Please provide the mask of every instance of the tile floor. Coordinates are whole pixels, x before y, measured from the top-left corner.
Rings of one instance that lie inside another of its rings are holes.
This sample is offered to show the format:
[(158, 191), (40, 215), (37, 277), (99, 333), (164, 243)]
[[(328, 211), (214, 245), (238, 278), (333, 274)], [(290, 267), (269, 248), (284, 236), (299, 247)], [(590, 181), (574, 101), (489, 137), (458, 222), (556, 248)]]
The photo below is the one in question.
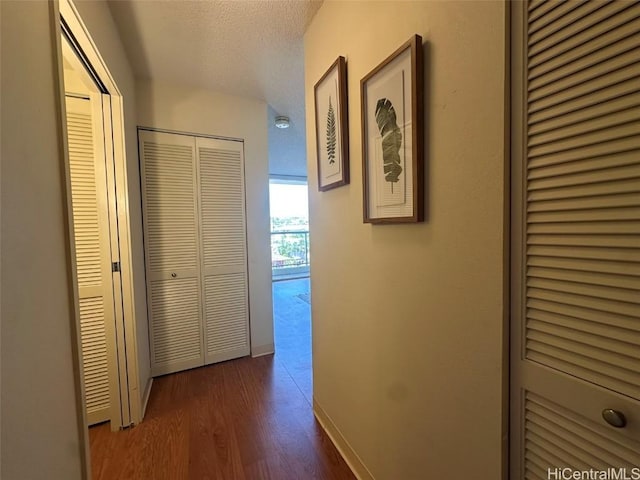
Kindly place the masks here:
[(310, 285), (309, 278), (279, 281), (273, 283), (274, 323), (276, 352), (275, 359), (283, 365), (311, 405), (312, 399), (311, 321), (311, 310), (309, 301), (310, 293)]

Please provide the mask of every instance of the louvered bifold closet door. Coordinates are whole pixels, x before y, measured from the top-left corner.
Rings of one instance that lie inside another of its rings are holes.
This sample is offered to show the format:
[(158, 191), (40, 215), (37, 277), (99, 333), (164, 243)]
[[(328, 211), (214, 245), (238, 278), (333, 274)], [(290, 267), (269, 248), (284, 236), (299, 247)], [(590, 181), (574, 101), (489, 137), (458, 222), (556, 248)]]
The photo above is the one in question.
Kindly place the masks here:
[(206, 364), (248, 355), (250, 350), (247, 269), (247, 253), (245, 216), (243, 142), (206, 138), (196, 138), (199, 171), (200, 211), (202, 241), (203, 277), (205, 356)]
[[(99, 94), (90, 98), (66, 97), (66, 109), (74, 235), (79, 301), (81, 343), (86, 412), (89, 425), (109, 420), (112, 401), (117, 393), (109, 379), (115, 355), (114, 311), (109, 229), (107, 202), (106, 170), (100, 124), (102, 118)], [(112, 372), (112, 378), (116, 379), (116, 372)]]
[(143, 185), (143, 205), (148, 301), (152, 364), (152, 375), (160, 375), (203, 365), (204, 358), (201, 310), (201, 294), (198, 237), (195, 143), (193, 137), (139, 130), (139, 143)]
[[(548, 467), (596, 468), (640, 466), (640, 260), (640, 2), (618, 1), (572, 1), (531, 1), (523, 8), (522, 25), (524, 32), (522, 94), (523, 98), (522, 241), (520, 353), (523, 462), (520, 474), (529, 479), (547, 478)], [(624, 412), (629, 424), (617, 430), (605, 422), (600, 414), (606, 407)]]

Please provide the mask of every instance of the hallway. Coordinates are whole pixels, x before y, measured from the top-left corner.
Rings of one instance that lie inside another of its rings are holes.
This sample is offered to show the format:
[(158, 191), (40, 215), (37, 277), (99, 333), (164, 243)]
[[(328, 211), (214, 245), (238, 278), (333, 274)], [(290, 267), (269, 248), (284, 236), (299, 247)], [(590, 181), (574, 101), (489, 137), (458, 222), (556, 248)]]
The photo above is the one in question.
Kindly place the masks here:
[(314, 419), (311, 409), (311, 359), (309, 305), (305, 300), (309, 290), (309, 279), (274, 283), (274, 295), (277, 354), (256, 358), (244, 358), (156, 378), (144, 422), (134, 428), (115, 433), (110, 432), (108, 423), (90, 429), (93, 479), (98, 480), (152, 479), (157, 480), (203, 479), (246, 480), (353, 479), (353, 475), (331, 442)]

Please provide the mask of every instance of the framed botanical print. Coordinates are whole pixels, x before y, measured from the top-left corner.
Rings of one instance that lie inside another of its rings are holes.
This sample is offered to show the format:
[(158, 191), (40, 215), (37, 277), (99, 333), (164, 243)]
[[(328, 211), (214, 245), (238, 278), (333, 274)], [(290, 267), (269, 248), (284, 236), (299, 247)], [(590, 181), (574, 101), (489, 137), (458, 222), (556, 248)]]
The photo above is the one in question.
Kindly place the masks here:
[(423, 98), (423, 69), (422, 40), (419, 35), (415, 35), (361, 80), (362, 119), (363, 185), (364, 223), (395, 223), (420, 222), (424, 219)]
[(314, 88), (315, 104), (316, 140), (318, 172), (318, 187), (321, 192), (344, 185), (349, 183), (348, 115), (347, 110), (347, 84), (346, 59), (340, 55), (316, 84)]

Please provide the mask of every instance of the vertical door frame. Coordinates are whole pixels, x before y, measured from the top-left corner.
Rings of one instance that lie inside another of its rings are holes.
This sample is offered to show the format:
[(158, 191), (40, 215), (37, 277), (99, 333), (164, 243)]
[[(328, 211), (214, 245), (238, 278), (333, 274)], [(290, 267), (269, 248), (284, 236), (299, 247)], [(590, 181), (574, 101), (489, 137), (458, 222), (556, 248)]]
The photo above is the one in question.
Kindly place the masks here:
[(65, 96), (62, 45), (62, 31), (60, 22), (59, 5), (58, 0), (53, 0), (50, 4), (52, 56), (57, 67), (57, 81), (55, 86), (58, 91), (57, 102), (60, 163), (61, 174), (60, 178), (63, 194), (63, 210), (65, 227), (67, 268), (69, 287), (69, 298), (71, 315), (70, 322), (73, 372), (75, 383), (77, 420), (82, 480), (91, 479), (90, 449), (87, 422), (87, 414), (85, 404), (85, 392), (82, 363), (81, 359), (82, 349), (80, 324), (79, 293), (77, 278), (77, 268), (73, 224), (73, 215), (71, 193), (71, 182)]
[(525, 118), (526, 113), (524, 109), (524, 66), (526, 51), (524, 40), (524, 26), (526, 2), (515, 2), (511, 7), (509, 18), (510, 40), (509, 70), (510, 74), (510, 154), (511, 158), (510, 167), (511, 171), (510, 200), (511, 209), (510, 216), (511, 224), (509, 228), (511, 256), (509, 264), (510, 272), (510, 347), (509, 362), (510, 366), (509, 385), (509, 448), (508, 452), (509, 478), (516, 480), (522, 477), (522, 449), (524, 442), (522, 425), (523, 425), (524, 400), (521, 390), (516, 390), (516, 384), (513, 380), (513, 367), (522, 360), (521, 347), (523, 333), (519, 321), (523, 314), (523, 298), (524, 247), (525, 235), (523, 221), (524, 164)]
[[(114, 274), (114, 282), (118, 275), (121, 286), (121, 299), (118, 299), (119, 291), (114, 295), (116, 304), (121, 305), (123, 315), (120, 320), (116, 319), (116, 336), (118, 343), (118, 363), (122, 410), (122, 425), (111, 426), (116, 429), (139, 423), (142, 418), (142, 409), (140, 396), (138, 390), (138, 368), (135, 315), (135, 303), (132, 264), (131, 233), (129, 210), (128, 189), (124, 132), (124, 112), (122, 95), (79, 14), (72, 0), (61, 0), (53, 5), (54, 13), (53, 17), (56, 51), (60, 75), (62, 79), (61, 26), (61, 18), (73, 34), (78, 47), (108, 92), (103, 98), (105, 133), (106, 138), (112, 138), (113, 142), (107, 142), (105, 147), (109, 173), (110, 212), (117, 212), (117, 218), (110, 219), (111, 224), (118, 226), (120, 274)], [(81, 375), (76, 379), (82, 383), (82, 373), (79, 320), (79, 313), (76, 306), (76, 316), (73, 327), (76, 333), (77, 351), (74, 355), (74, 363)], [(84, 388), (81, 384), (77, 391), (82, 406), (81, 416), (83, 430), (87, 430), (86, 415), (84, 411)], [(69, 170), (65, 168), (69, 209), (71, 208)], [(68, 215), (70, 232), (73, 232), (71, 209)], [(65, 146), (65, 157), (68, 164), (68, 149), (66, 139), (62, 139)], [(74, 276), (76, 272), (75, 259), (71, 259)], [(60, 85), (62, 103), (64, 98), (64, 94), (61, 80)], [(75, 296), (74, 300), (77, 304), (77, 287), (74, 287)], [(86, 444), (86, 431), (81, 433)], [(63, 133), (67, 135), (63, 117)], [(64, 103), (61, 110), (64, 114)]]
[(513, 122), (514, 108), (513, 87), (514, 45), (513, 19), (514, 11), (518, 9), (510, 1), (504, 1), (504, 40), (505, 44), (504, 57), (504, 109), (503, 113), (504, 129), (503, 137), (504, 141), (503, 210), (503, 276), (502, 280), (503, 296), (502, 323), (503, 321), (502, 351), (501, 432), (502, 436), (501, 449), (501, 480), (508, 480), (512, 478), (510, 474), (511, 442), (511, 354), (511, 341), (512, 329), (511, 325), (513, 302), (513, 275), (512, 264), (517, 253), (513, 248), (513, 230), (514, 222), (513, 187), (514, 171), (513, 162), (518, 158), (514, 156), (514, 147), (517, 143), (517, 139), (513, 137)]

